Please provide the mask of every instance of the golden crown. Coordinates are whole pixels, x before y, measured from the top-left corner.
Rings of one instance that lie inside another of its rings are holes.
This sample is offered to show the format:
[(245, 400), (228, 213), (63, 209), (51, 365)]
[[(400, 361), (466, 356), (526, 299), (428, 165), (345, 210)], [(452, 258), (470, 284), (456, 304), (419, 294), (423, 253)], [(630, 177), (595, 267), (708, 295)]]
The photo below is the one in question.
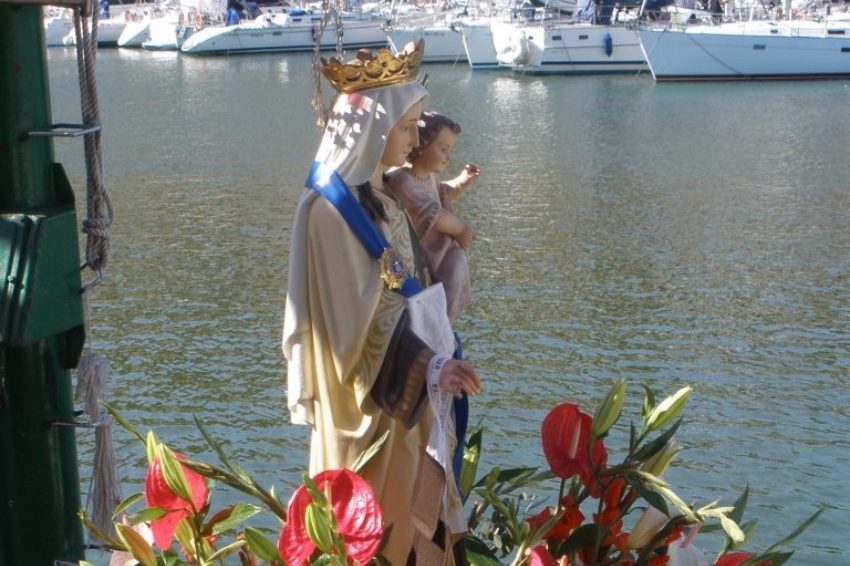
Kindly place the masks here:
[(358, 51), (355, 59), (346, 63), (341, 62), (333, 57), (329, 60), (321, 59), (321, 71), (336, 90), (342, 93), (350, 93), (367, 89), (403, 83), (415, 79), (424, 54), (424, 38), (415, 43), (411, 42), (403, 50), (396, 54), (387, 48), (380, 49), (374, 57), (369, 49), (362, 49)]

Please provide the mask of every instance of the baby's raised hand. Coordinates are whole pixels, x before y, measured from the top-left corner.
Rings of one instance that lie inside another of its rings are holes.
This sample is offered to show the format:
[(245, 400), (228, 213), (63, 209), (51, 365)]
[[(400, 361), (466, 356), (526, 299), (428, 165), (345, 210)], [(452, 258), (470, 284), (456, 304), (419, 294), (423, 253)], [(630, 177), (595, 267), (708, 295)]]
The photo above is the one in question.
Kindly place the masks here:
[(462, 185), (466, 188), (466, 186), (472, 183), (479, 174), (479, 169), (477, 165), (471, 164), (466, 164), (461, 174)]

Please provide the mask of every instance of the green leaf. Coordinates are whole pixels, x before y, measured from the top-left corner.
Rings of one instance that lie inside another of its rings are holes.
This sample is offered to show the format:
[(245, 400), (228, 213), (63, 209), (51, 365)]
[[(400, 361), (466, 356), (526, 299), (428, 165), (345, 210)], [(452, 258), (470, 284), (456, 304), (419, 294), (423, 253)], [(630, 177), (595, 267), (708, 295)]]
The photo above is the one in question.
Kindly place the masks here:
[(358, 457), (350, 469), (354, 472), (359, 474), (362, 469), (381, 448), (388, 438), (389, 431), (386, 431), (381, 437), (374, 442), (362, 453)]
[(329, 503), (324, 494), (318, 487), (316, 483), (306, 474), (302, 474), (302, 481), (310, 496), (313, 502), (323, 507), (328, 507)]
[(167, 510), (157, 507), (151, 507), (143, 509), (138, 512), (128, 516), (128, 522), (132, 525), (136, 525), (141, 523), (155, 520), (165, 516), (168, 512)]
[(101, 401), (101, 405), (104, 406), (114, 420), (119, 423), (122, 427), (135, 436), (143, 443), (146, 443), (145, 437), (134, 427), (126, 421), (120, 413), (109, 404)]
[(185, 516), (177, 524), (174, 535), (180, 545), (185, 549), (194, 549), (196, 534), (193, 529), (191, 524)]
[(146, 449), (146, 453), (149, 466), (153, 463), (157, 453), (156, 450), (160, 443), (153, 431), (149, 431), (147, 435), (145, 443)]
[(786, 545), (803, 532), (809, 528), (824, 510), (822, 506), (812, 515), (794, 530), (791, 534), (769, 547), (766, 552), (772, 552)]
[(669, 509), (663, 496), (655, 491), (647, 487), (647, 485), (639, 479), (631, 475), (627, 475), (625, 478), (626, 483), (633, 488), (638, 495), (648, 503), (669, 517)]
[(674, 435), (684, 419), (680, 418), (660, 435), (652, 441), (640, 447), (634, 454), (633, 459), (642, 462), (647, 461), (663, 449)]
[(647, 419), (649, 415), (652, 411), (655, 406), (655, 399), (654, 394), (650, 388), (645, 384), (641, 384), (645, 392), (645, 396), (644, 401), (642, 405), (642, 409), (641, 414), (644, 427)]
[(502, 564), (488, 546), (480, 539), (469, 533), (465, 536), (466, 556), (468, 561), (471, 566), (502, 566)]
[(483, 429), (477, 429), (468, 439), (465, 446), (461, 471), (460, 476), (459, 489), (465, 504), (469, 494), (473, 488), (480, 458), (481, 450)]
[(80, 509), (77, 514), (83, 524), (89, 532), (102, 541), (103, 541), (102, 546), (111, 550), (127, 550), (125, 545), (122, 540), (117, 539), (109, 534), (104, 532), (90, 520), (85, 510), (86, 509)]
[(592, 548), (595, 546), (600, 529), (599, 525), (595, 523), (587, 523), (575, 529), (569, 537), (558, 548), (558, 553), (565, 553), (588, 547)]
[(228, 531), (233, 530), (242, 523), (251, 517), (262, 511), (262, 508), (249, 504), (240, 502), (232, 506), (221, 511), (208, 521), (207, 527), (211, 529), (211, 534), (217, 536)]
[[(494, 467), (491, 472), (478, 481), (475, 487), (479, 487), (489, 485), (493, 487), (498, 483), (511, 483), (515, 488), (528, 483), (533, 479), (537, 480), (541, 478), (533, 478), (538, 469), (537, 467), (532, 468), (528, 467), (519, 468), (515, 468), (504, 470), (498, 467)], [(553, 477), (550, 471), (546, 470), (540, 477)]]
[(156, 566), (156, 557), (152, 548), (142, 536), (131, 527), (123, 524), (116, 524), (116, 531), (119, 536), (135, 559), (143, 566)]
[(181, 499), (187, 502), (192, 502), (191, 493), (183, 469), (175, 455), (167, 446), (160, 444), (155, 451), (160, 460), (160, 464), (164, 479), (169, 488)]
[(744, 512), (748, 501), (749, 489), (747, 485), (737, 500), (733, 503), (734, 511), (729, 515), (735, 522), (740, 524), (743, 519)]
[(215, 451), (219, 458), (226, 468), (235, 473), (244, 473), (243, 469), (233, 465), (221, 447), (220, 444), (215, 441), (197, 416), (193, 414), (193, 418), (197, 427), (211, 448)]
[(145, 494), (140, 492), (132, 495), (126, 498), (117, 505), (113, 513), (112, 517), (117, 519), (125, 510), (140, 500), (144, 499)]
[(282, 562), (282, 558), (276, 545), (264, 536), (258, 529), (251, 527), (246, 527), (243, 532), (246, 542), (253, 553), (262, 560), (268, 562)]
[(208, 557), (207, 562), (211, 563), (217, 560), (221, 560), (247, 544), (246, 540), (237, 540), (217, 550), (212, 554)]
[(780, 566), (789, 560), (793, 554), (793, 552), (766, 552), (752, 557), (739, 565), (742, 566), (757, 566), (760, 564), (768, 563), (772, 566)]

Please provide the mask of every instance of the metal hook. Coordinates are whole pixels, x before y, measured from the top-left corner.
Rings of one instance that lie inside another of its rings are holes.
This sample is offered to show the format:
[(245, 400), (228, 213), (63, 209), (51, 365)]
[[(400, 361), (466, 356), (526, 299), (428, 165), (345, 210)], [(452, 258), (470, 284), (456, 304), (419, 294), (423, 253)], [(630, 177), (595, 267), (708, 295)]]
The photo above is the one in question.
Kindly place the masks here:
[(72, 427), (79, 428), (99, 428), (104, 426), (109, 423), (103, 421), (95, 422), (94, 423), (78, 422), (53, 421), (50, 425), (55, 426)]
[[(82, 287), (81, 294), (86, 292), (103, 281), (103, 268), (98, 268), (97, 273), (94, 279)], [(81, 271), (87, 267), (87, 264), (84, 264), (80, 267)]]
[[(23, 138), (32, 137), (76, 137), (93, 134), (102, 130), (101, 125), (97, 124), (92, 126), (88, 126), (81, 124), (57, 123), (52, 125), (53, 130), (47, 131), (37, 131), (27, 132), (23, 134)], [(61, 129), (63, 131), (57, 131)]]

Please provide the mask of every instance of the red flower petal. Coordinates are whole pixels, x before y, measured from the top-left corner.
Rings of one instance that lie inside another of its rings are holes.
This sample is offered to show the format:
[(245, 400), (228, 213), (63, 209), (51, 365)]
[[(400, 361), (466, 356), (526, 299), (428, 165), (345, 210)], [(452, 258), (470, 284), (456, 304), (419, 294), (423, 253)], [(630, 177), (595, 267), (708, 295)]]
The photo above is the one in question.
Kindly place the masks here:
[(286, 564), (290, 566), (300, 566), (306, 561), (316, 548), (313, 542), (307, 533), (304, 521), (307, 507), (312, 500), (305, 486), (301, 485), (295, 492), (290, 501), (287, 513), (287, 522), (282, 529), (278, 542), (278, 548)]
[(595, 470), (603, 470), (607, 462), (607, 453), (601, 439), (596, 441), (588, 452), (588, 446), (591, 435), (592, 416), (580, 412), (577, 404), (565, 403), (554, 408), (543, 421), (541, 432), (544, 453), (551, 470), (558, 478), (567, 479), (579, 474), (584, 486), (592, 491), (596, 497), (601, 490), (594, 480)]
[[(338, 533), (342, 538), (350, 563), (357, 559), (362, 565), (368, 563), (378, 551), (383, 531), (383, 524), (379, 506), (373, 491), (367, 482), (349, 469), (323, 471), (314, 477), (313, 481), (322, 492), (330, 493), (330, 501), (337, 524)], [(284, 560), (291, 566), (300, 566), (312, 554), (316, 547), (307, 534), (304, 519), (307, 507), (312, 501), (306, 488), (303, 484), (296, 490), (289, 504), (287, 523), (281, 532), (278, 543), (278, 547)]]
[(158, 519), (152, 521), (150, 526), (155, 545), (161, 549), (166, 549), (170, 547), (177, 525), (181, 519), (188, 515), (184, 512), (177, 511), (175, 512), (170, 512)]
[(383, 534), (383, 523), (380, 508), (371, 486), (359, 476), (346, 468), (335, 472), (326, 472), (333, 477), (326, 480), (331, 482), (332, 505), (337, 522), (339, 532), (343, 537), (346, 550), (350, 559), (358, 560), (362, 564), (368, 563), (377, 552)]
[[(169, 547), (177, 525), (182, 518), (187, 517), (195, 510), (201, 509), (206, 503), (209, 493), (205, 477), (181, 465), (189, 487), (192, 501), (188, 502), (177, 496), (168, 486), (163, 474), (159, 457), (156, 457), (148, 469), (145, 480), (145, 490), (146, 506), (151, 507), (159, 507), (169, 512), (162, 517), (151, 521), (151, 528), (156, 546), (163, 550)], [(187, 459), (182, 454), (174, 453), (177, 459)]]

